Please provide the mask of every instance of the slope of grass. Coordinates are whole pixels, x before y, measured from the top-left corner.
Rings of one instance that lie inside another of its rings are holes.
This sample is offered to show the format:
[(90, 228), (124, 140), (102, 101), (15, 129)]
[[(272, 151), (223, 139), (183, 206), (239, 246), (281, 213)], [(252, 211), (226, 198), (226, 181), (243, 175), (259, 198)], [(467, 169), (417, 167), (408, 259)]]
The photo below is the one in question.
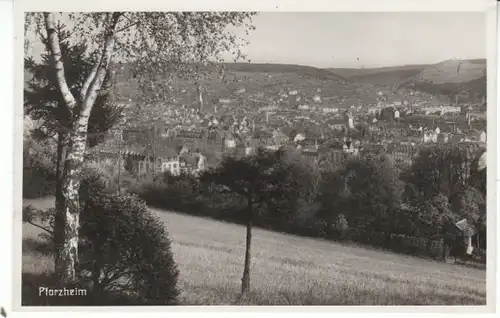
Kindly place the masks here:
[(351, 80), (357, 81), (361, 83), (366, 83), (375, 85), (386, 86), (394, 86), (398, 84), (402, 81), (419, 73), (419, 69), (403, 69), (405, 70), (391, 71), (386, 71), (378, 73), (352, 77)]
[(333, 73), (327, 70), (313, 67), (309, 66), (289, 64), (255, 63), (226, 63), (225, 65), (230, 71), (237, 72), (244, 72), (267, 73), (280, 73), (285, 74), (290, 73), (294, 73), (306, 76), (314, 77), (320, 79), (331, 79), (344, 81), (348, 80), (344, 77)]
[(437, 84), (450, 83), (465, 83), (484, 77), (486, 68), (486, 61), (483, 63), (476, 62), (472, 63), (466, 60), (447, 60), (435, 65), (431, 65), (425, 68), (417, 75), (416, 75), (414, 80), (418, 82), (428, 82)]
[(341, 76), (355, 82), (383, 86), (392, 86), (402, 88), (410, 88), (431, 94), (436, 96), (462, 93), (471, 95), (461, 97), (461, 101), (479, 102), (486, 91), (486, 59), (477, 59), (475, 60), (448, 60), (436, 64), (424, 65), (409, 65), (379, 68), (357, 69), (328, 69), (328, 71)]
[(408, 78), (400, 83), (398, 87), (407, 87), (433, 94), (453, 95), (461, 95), (460, 100), (470, 102), (481, 102), (483, 97), (486, 93), (487, 82), (486, 75), (486, 60), (448, 60), (425, 68), (419, 73), (414, 76)]
[[(486, 272), (480, 270), (449, 265), (378, 251), (343, 245), (326, 241), (298, 237), (256, 229), (253, 236), (252, 255), (251, 293), (238, 304), (245, 305), (461, 305), (484, 305), (486, 301)], [(185, 305), (232, 305), (239, 295), (244, 253), (245, 230), (242, 226), (158, 210), (154, 210), (166, 225), (173, 241), (173, 251), (180, 270), (181, 303)], [(52, 258), (36, 243), (38, 230), (32, 226), (26, 224), (23, 229), (23, 276), (49, 274), (52, 269)], [(34, 284), (32, 280), (23, 283), (23, 288), (27, 292), (26, 284)]]
[(420, 73), (427, 65), (404, 65), (402, 66), (374, 68), (354, 69), (340, 69), (330, 68), (329, 71), (333, 73), (353, 81), (375, 85), (382, 85), (391, 86), (396, 85), (407, 79)]

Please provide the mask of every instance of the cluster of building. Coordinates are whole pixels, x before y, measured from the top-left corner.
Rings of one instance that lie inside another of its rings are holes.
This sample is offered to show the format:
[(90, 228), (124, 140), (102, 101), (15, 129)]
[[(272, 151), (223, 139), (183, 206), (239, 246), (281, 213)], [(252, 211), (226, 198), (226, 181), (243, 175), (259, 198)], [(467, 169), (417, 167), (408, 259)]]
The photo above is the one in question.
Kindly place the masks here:
[[(446, 125), (439, 119), (448, 116), (463, 116), (469, 128), (473, 119), (470, 105), (458, 107), (441, 104), (432, 101), (432, 97), (416, 92), (379, 92), (374, 99), (365, 103), (355, 101), (351, 104), (348, 96), (329, 96), (319, 87), (307, 93), (300, 88), (291, 87), (274, 92), (274, 97), (261, 93), (250, 94), (242, 87), (236, 90), (237, 99), (229, 97), (217, 98), (203, 110), (176, 104), (157, 106), (155, 123), (138, 123), (138, 116), (128, 116), (127, 128), (121, 131), (118, 138), (120, 146), (107, 147), (103, 154), (120, 153), (132, 173), (138, 176), (168, 171), (173, 175), (184, 173), (198, 173), (213, 165), (224, 155), (249, 155), (258, 147), (273, 149), (287, 147), (299, 150), (311, 160), (317, 160), (326, 153), (340, 161), (366, 152), (387, 151), (392, 153), (397, 164), (403, 166), (409, 165), (420, 147), (430, 144), (478, 143), (483, 145), (486, 141), (485, 129), (461, 129), (454, 124)], [(432, 118), (432, 124), (421, 120)]]

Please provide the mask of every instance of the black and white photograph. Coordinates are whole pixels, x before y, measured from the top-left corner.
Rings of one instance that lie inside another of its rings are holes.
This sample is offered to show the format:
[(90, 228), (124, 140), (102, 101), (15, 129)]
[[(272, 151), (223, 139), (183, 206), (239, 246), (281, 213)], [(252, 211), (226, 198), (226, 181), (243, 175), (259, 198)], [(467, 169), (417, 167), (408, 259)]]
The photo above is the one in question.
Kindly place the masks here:
[(107, 11), (23, 11), (24, 37), (22, 88), (22, 146), (22, 171), (18, 173), (22, 236), (18, 295), (20, 306), (414, 306), (487, 306), (487, 227), (487, 183), (486, 179), (488, 76), (486, 12), (396, 12), (172, 11)]

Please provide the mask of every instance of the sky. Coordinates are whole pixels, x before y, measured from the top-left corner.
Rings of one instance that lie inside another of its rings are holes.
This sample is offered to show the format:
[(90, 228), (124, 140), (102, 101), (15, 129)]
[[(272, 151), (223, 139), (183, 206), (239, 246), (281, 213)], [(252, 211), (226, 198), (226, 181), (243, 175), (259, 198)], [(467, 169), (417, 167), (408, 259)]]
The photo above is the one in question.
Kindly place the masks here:
[(320, 67), (380, 67), (384, 66), (434, 63), (453, 58), (467, 59), (486, 58), (486, 18), (484, 13), (403, 12), (379, 13), (358, 12), (354, 13), (262, 13), (253, 19), (256, 29), (248, 38), (250, 44), (246, 49), (249, 58), (254, 62), (299, 64)]
[[(323, 68), (365, 68), (417, 64), (431, 64), (454, 58), (467, 59), (486, 58), (486, 17), (484, 13), (476, 12), (320, 12), (263, 12), (252, 19), (256, 29), (244, 38), (250, 42), (244, 51), (253, 63), (274, 63), (307, 65)], [(242, 30), (235, 30), (241, 36), (245, 35)]]

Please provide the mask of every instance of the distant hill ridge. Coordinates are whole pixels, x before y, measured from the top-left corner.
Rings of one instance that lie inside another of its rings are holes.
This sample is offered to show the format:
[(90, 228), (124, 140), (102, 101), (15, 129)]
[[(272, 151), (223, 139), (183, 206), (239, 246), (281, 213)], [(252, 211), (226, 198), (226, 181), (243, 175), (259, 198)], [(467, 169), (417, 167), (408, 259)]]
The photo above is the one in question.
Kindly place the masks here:
[(361, 82), (380, 85), (389, 80), (387, 84), (391, 86), (400, 81), (409, 77), (417, 74), (429, 65), (404, 65), (402, 66), (396, 66), (373, 68), (328, 68), (327, 70), (344, 78)]
[(454, 83), (463, 83), (475, 80), (486, 76), (486, 59), (482, 64), (478, 59), (473, 62), (465, 60), (448, 60), (437, 64), (426, 67), (412, 78), (407, 79), (407, 81), (425, 82), (430, 82), (435, 84)]
[(395, 88), (410, 88), (426, 92), (435, 95), (445, 95), (449, 96), (460, 95), (467, 101), (474, 102), (481, 100), (486, 93), (486, 70), (487, 68), (486, 59), (476, 59), (466, 60), (450, 59), (439, 63), (426, 65), (408, 65), (389, 67), (362, 69), (337, 69), (331, 68), (327, 70), (333, 73), (338, 74), (348, 79), (362, 83), (384, 86), (391, 86)]
[(310, 66), (301, 65), (293, 64), (284, 64), (262, 63), (225, 63), (225, 66), (232, 71), (247, 72), (274, 73), (295, 73), (325, 79), (332, 79), (336, 80), (349, 81), (349, 80), (341, 75), (333, 73), (325, 69), (318, 68)]
[[(281, 90), (298, 89), (309, 94), (321, 91), (321, 95), (332, 97), (332, 103), (372, 103), (379, 88), (402, 89), (413, 89), (437, 96), (462, 94), (467, 101), (479, 101), (486, 94), (486, 59), (474, 59), (472, 60), (449, 60), (430, 65), (407, 65), (365, 69), (333, 68), (323, 69), (310, 66), (290, 64), (256, 63), (226, 63), (231, 79), (228, 83), (218, 83), (214, 80), (207, 82), (207, 88), (213, 96), (226, 96), (241, 87), (245, 87), (248, 95), (263, 92), (265, 96), (276, 97)], [(136, 94), (134, 80), (130, 73), (129, 65), (121, 65), (116, 67), (118, 72), (117, 79), (120, 93), (133, 99)], [(188, 81), (180, 81), (174, 87), (173, 93), (178, 94), (184, 90), (192, 91), (193, 85)], [(25, 81), (29, 81), (30, 77), (25, 73)]]

